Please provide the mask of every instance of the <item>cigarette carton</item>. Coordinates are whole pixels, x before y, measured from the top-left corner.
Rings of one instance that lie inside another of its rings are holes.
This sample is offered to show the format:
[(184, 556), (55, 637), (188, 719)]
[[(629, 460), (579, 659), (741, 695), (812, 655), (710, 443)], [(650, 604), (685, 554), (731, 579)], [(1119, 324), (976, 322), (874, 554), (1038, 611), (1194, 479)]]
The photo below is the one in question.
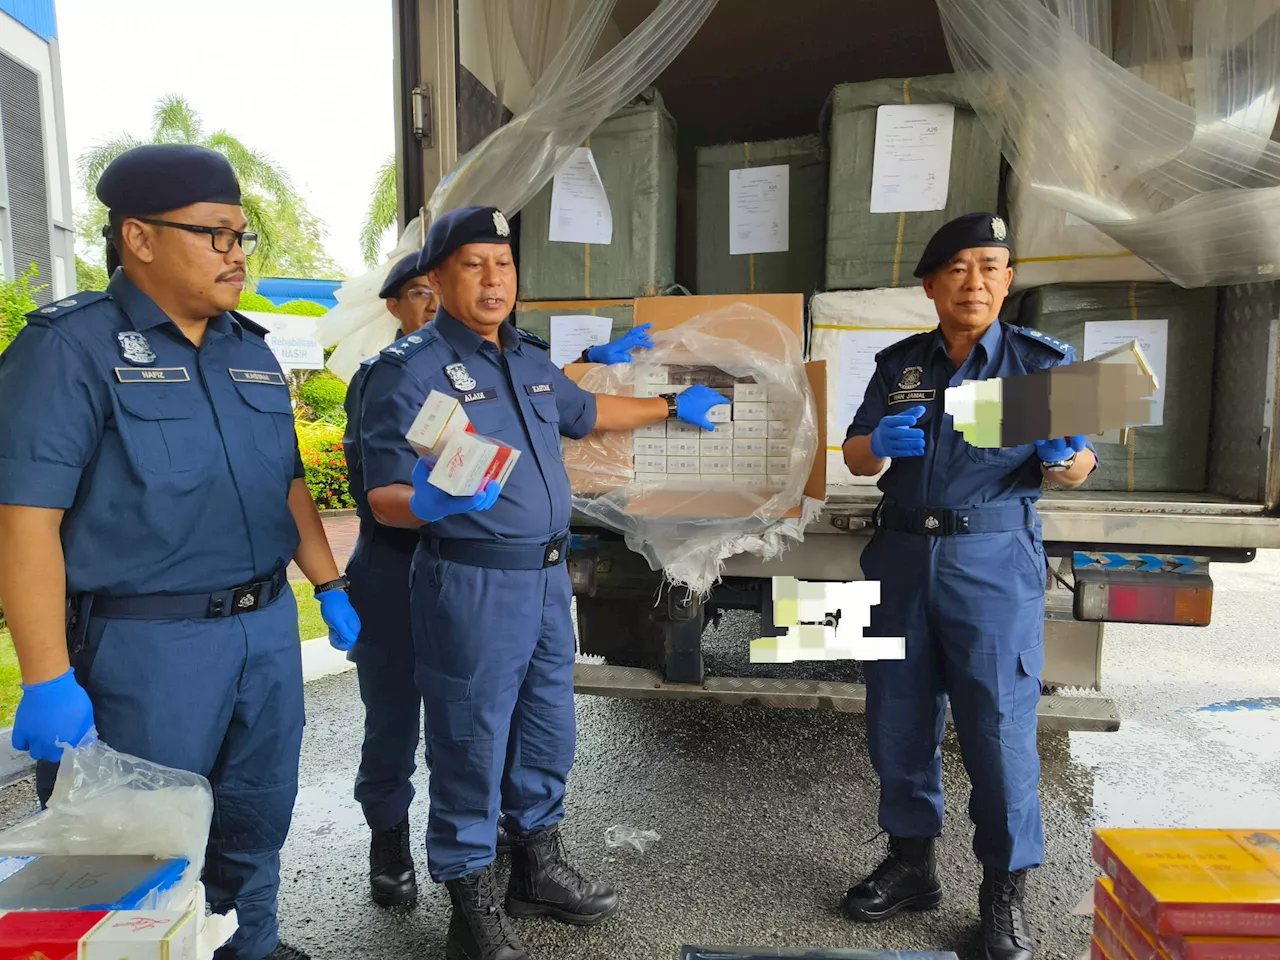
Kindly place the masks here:
[(406, 438), (421, 458), (437, 458), (454, 433), (461, 431), (474, 431), (461, 403), (456, 399), (433, 389), (428, 395), (407, 434)]
[(707, 418), (710, 422), (718, 424), (731, 422), (731, 404), (727, 402), (710, 408), (707, 412)]
[(507, 479), (519, 456), (519, 451), (499, 441), (467, 432), (456, 432), (445, 446), (427, 481), (450, 495), (469, 497), (478, 492), (488, 480), (494, 480), (501, 484)]
[(767, 437), (770, 439), (792, 439), (794, 432), (792, 424), (787, 421), (777, 420), (767, 421)]
[(727, 476), (733, 474), (733, 460), (729, 457), (703, 457), (701, 460), (701, 473), (704, 475), (712, 475)]
[(669, 478), (678, 475), (687, 476), (700, 474), (700, 459), (696, 456), (679, 457), (667, 456), (667, 471)]
[(697, 438), (682, 438), (678, 439), (667, 439), (667, 456), (690, 457), (698, 457), (701, 452), (701, 441)]
[(637, 428), (634, 432), (634, 437), (639, 438), (665, 439), (667, 437), (666, 422), (659, 422), (659, 423)]
[(733, 402), (733, 420), (738, 421), (764, 421), (768, 419), (768, 404), (764, 402)]
[(766, 475), (766, 457), (740, 457), (734, 456), (733, 461), (733, 473), (747, 475)]
[(659, 474), (667, 474), (668, 460), (667, 456), (650, 456), (635, 456), (634, 461), (634, 469), (636, 473)]
[(783, 457), (768, 457), (766, 464), (766, 472), (770, 477), (787, 478), (790, 474), (790, 457), (785, 456)]
[(677, 444), (685, 441), (669, 441), (665, 439), (638, 438), (633, 439), (633, 453), (637, 456), (666, 456), (668, 452), (668, 443)]
[(768, 435), (768, 421), (761, 420), (757, 421), (739, 420), (733, 424), (733, 439), (766, 439)]
[(770, 439), (766, 441), (766, 456), (771, 458), (778, 457), (790, 457), (792, 450), (792, 443), (790, 439), (784, 438), (779, 439)]
[(700, 440), (700, 457), (732, 457), (734, 449), (734, 441), (727, 438), (722, 439), (714, 435), (708, 435)]
[(733, 442), (733, 456), (738, 457), (762, 457), (766, 455), (767, 440), (747, 438), (739, 439), (735, 438)]
[(733, 390), (733, 401), (738, 402), (765, 402), (768, 398), (768, 389), (766, 384), (746, 383), (735, 383)]

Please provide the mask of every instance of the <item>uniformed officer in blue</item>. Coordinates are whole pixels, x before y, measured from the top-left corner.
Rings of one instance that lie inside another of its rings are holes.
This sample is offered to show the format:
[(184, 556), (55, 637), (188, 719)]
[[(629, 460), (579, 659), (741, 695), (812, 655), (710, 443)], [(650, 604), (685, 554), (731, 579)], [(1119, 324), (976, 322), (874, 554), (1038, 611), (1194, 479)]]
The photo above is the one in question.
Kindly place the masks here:
[(306, 955), (280, 942), (276, 931), (280, 857), (295, 802), (304, 715), (297, 609), (286, 575), (291, 558), (315, 585), (334, 645), (346, 646), (360, 631), (305, 481), (285, 377), (257, 325), (235, 313), (256, 236), (246, 230), (238, 183), (228, 162), (216, 152), (186, 145), (136, 147), (115, 160), (101, 175), (96, 194), (110, 210), (108, 235), (116, 268), (105, 293), (81, 293), (35, 312), (0, 361), (0, 588), (25, 682), (13, 729), (13, 745), (40, 761), (36, 789), (48, 800), (64, 745), (76, 746), (92, 728), (114, 749), (206, 776), (213, 787), (215, 806), (203, 879), (214, 910), (236, 909), (240, 929), (218, 956), (230, 960), (298, 960)]
[[(619, 898), (610, 887), (588, 881), (569, 863), (558, 830), (575, 742), (573, 675), (575, 643), (570, 613), (571, 588), (565, 564), (572, 497), (561, 453), (561, 436), (580, 438), (593, 431), (630, 430), (675, 416), (713, 430), (706, 411), (728, 399), (705, 387), (651, 400), (587, 394), (551, 363), (545, 352), (524, 342), (509, 321), (517, 284), (506, 219), (493, 207), (469, 207), (445, 215), (433, 223), (420, 261), (441, 301), (435, 320), (416, 339), (408, 336), (383, 352), (364, 382), (361, 436), (367, 500), (380, 523), (419, 530), (422, 538), (413, 562), (411, 591), (417, 684), (425, 702), (430, 799), (426, 857), (433, 881), (447, 884), (453, 905), (447, 944), (449, 960), (527, 960), (507, 917), (549, 916), (575, 924), (594, 924), (616, 913)], [(430, 468), (413, 453), (404, 436), (432, 389), (458, 397), (478, 433), (507, 442), (522, 453), (503, 489), (492, 484), (472, 497), (451, 497), (427, 482)], [(494, 890), (495, 827), (501, 814), (512, 839), (512, 873), (504, 905)]]
[[(421, 734), (421, 698), (414, 681), (414, 652), (410, 614), (409, 578), (411, 561), (420, 537), (417, 531), (379, 525), (367, 503), (359, 439), (363, 381), (377, 357), (363, 363), (352, 380), (344, 403), (348, 417), (344, 441), (350, 491), (360, 519), (360, 532), (346, 570), (352, 602), (363, 624), (360, 641), (347, 657), (356, 663), (361, 696), (365, 707), (365, 733), (354, 793), (372, 833), (370, 845), (370, 897), (381, 906), (396, 906), (413, 902), (417, 895), (416, 872), (410, 844), (409, 810), (414, 796), (412, 781)], [(391, 314), (400, 322), (396, 340), (419, 333), (434, 317), (438, 305), (416, 251), (394, 264), (379, 293)], [(646, 326), (633, 329), (616, 341), (590, 348), (589, 361), (606, 363), (630, 360), (630, 350), (651, 346)], [(519, 331), (523, 343), (548, 349), (549, 345), (527, 331)], [(499, 824), (496, 850), (501, 854), (509, 850), (509, 840)]]
[(845, 911), (859, 921), (879, 921), (905, 909), (930, 909), (941, 903), (942, 891), (935, 874), (934, 842), (944, 826), (940, 747), (948, 696), (972, 788), (969, 810), (975, 825), (974, 852), (985, 868), (979, 897), (983, 942), (989, 960), (1026, 960), (1034, 950), (1024, 906), (1026, 872), (1042, 863), (1044, 848), (1038, 790), (1037, 709), (1041, 694), (1046, 563), (1036, 507), (1044, 482), (1067, 489), (1081, 485), (1096, 466), (1095, 452), (1083, 437), (1053, 438), (1004, 450), (970, 447), (944, 414), (944, 391), (965, 381), (1013, 376), (1073, 362), (1072, 347), (1048, 336), (998, 320), (1012, 280), (1010, 235), (1001, 217), (975, 212), (940, 227), (927, 246), (915, 272), (937, 309), (939, 328), (907, 338), (877, 354), (875, 373), (843, 444), (845, 462), (856, 476), (881, 476), (877, 528), (861, 559), (864, 576), (881, 583), (881, 602), (873, 611), (873, 634), (906, 637), (906, 659), (866, 663), (868, 742), (881, 785), (879, 824), (890, 835), (888, 859), (846, 894)]

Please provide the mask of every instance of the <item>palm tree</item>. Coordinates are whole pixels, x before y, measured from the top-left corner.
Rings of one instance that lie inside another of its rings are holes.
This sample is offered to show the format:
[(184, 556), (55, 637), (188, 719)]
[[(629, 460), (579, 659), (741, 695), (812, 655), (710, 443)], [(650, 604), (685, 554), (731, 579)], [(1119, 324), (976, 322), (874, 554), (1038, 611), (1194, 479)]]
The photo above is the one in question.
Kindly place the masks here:
[(91, 250), (102, 248), (102, 228), (108, 223), (107, 210), (94, 194), (97, 181), (110, 162), (128, 150), (146, 143), (200, 145), (223, 153), (234, 168), (242, 189), (242, 207), (251, 229), (259, 234), (258, 248), (248, 261), (250, 280), (275, 275), (341, 278), (341, 272), (323, 250), (323, 224), (312, 214), (294, 188), (287, 173), (262, 152), (254, 151), (224, 129), (206, 134), (200, 116), (185, 98), (171, 93), (160, 98), (154, 108), (151, 135), (145, 142), (127, 133), (95, 145), (78, 158), (78, 170), (90, 207), (80, 219), (78, 233)]
[(379, 264), (381, 257), (381, 246), (387, 232), (396, 221), (398, 196), (395, 158), (393, 154), (387, 158), (377, 171), (369, 204), (360, 235), (360, 244), (365, 265), (371, 268)]

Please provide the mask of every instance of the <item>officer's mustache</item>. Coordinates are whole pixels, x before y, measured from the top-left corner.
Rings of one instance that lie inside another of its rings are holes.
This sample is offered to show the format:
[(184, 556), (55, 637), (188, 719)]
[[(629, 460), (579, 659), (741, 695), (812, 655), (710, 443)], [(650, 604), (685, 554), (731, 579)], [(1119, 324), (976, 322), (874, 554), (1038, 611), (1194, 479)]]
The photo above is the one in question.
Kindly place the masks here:
[(234, 269), (218, 275), (216, 279), (218, 282), (222, 282), (234, 280), (243, 281), (246, 275), (244, 270), (240, 269)]

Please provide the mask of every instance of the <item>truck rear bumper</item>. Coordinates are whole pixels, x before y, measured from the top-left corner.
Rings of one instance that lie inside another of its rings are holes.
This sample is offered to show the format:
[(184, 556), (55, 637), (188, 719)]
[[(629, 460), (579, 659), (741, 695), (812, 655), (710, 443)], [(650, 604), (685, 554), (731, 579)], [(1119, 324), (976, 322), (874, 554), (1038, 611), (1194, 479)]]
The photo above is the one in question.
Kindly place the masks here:
[[(575, 691), (582, 694), (620, 698), (649, 699), (710, 700), (733, 705), (750, 705), (768, 708), (821, 709), (852, 713), (866, 712), (866, 690), (863, 684), (814, 681), (726, 677), (708, 677), (699, 685), (666, 682), (661, 671), (643, 668), (580, 663), (575, 666)], [(1047, 695), (1042, 698), (1038, 709), (1040, 728), (1048, 730), (1112, 732), (1120, 728), (1120, 718), (1113, 701), (1103, 698)], [(946, 722), (953, 722), (949, 708)]]

